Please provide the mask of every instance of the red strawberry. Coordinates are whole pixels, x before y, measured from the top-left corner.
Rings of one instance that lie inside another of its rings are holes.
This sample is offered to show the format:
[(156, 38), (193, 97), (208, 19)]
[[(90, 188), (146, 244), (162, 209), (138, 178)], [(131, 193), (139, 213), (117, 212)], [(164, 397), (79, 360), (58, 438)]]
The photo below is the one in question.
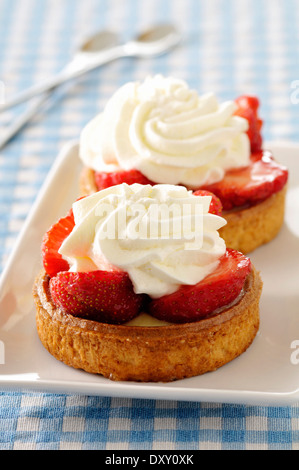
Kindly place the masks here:
[(139, 294), (135, 294), (129, 277), (126, 272), (116, 271), (94, 271), (92, 272), (61, 272), (50, 280), (50, 289), (53, 301), (59, 307), (65, 312), (79, 317), (102, 322), (116, 324), (121, 324), (135, 317), (140, 311), (144, 296)]
[(124, 183), (131, 184), (137, 183), (146, 185), (147, 184), (154, 184), (144, 176), (140, 171), (135, 169), (127, 171), (125, 170), (114, 172), (95, 172), (95, 180), (98, 190), (100, 190), (113, 186)]
[(149, 305), (149, 312), (155, 317), (161, 320), (176, 323), (184, 323), (197, 321), (207, 316), (220, 308), (228, 305), (236, 299), (240, 293), (244, 284), (245, 280), (251, 269), (251, 261), (241, 253), (235, 250), (227, 249), (226, 253), (221, 257), (220, 262), (216, 270), (194, 286), (181, 286), (175, 293), (152, 300)]
[(234, 207), (249, 204), (251, 205), (262, 201), (266, 199), (283, 188), (287, 181), (288, 177), (288, 170), (283, 166), (277, 163), (269, 152), (263, 152), (252, 155), (250, 165), (239, 169), (235, 169), (227, 171), (223, 179), (216, 183), (206, 186), (205, 189), (211, 191), (221, 200), (224, 210), (229, 210)]
[(251, 153), (259, 152), (262, 148), (262, 141), (261, 130), (263, 122), (258, 115), (259, 102), (258, 98), (251, 96), (247, 96), (243, 95), (236, 99), (235, 102), (237, 104), (238, 108), (235, 114), (244, 118), (248, 120), (249, 124), (249, 128), (247, 132), (251, 145)]
[(68, 270), (69, 266), (66, 260), (65, 261), (58, 252), (61, 245), (64, 240), (71, 232), (74, 226), (74, 219), (72, 209), (71, 209), (66, 217), (61, 218), (58, 222), (51, 226), (51, 227), (43, 237), (42, 246), (43, 265), (45, 270), (50, 277), (55, 276), (59, 272)]
[(197, 190), (192, 194), (199, 196), (211, 196), (212, 198), (209, 209), (209, 212), (216, 215), (221, 215), (222, 211), (222, 204), (219, 198), (209, 191), (199, 189), (201, 190)]

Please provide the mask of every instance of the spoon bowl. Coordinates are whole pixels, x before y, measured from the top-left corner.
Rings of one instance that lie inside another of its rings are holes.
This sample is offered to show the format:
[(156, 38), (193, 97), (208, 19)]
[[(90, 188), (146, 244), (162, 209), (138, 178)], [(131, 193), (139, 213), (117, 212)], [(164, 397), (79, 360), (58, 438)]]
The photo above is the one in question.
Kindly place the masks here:
[(74, 55), (73, 59), (63, 68), (61, 72), (39, 84), (35, 85), (24, 91), (11, 100), (0, 106), (0, 112), (22, 103), (37, 96), (32, 106), (17, 118), (0, 141), (0, 149), (2, 149), (29, 121), (40, 109), (42, 105), (46, 102), (55, 88), (71, 79), (77, 78), (92, 70), (97, 68), (102, 65), (117, 59), (127, 57), (151, 57), (164, 53), (178, 44), (181, 40), (181, 36), (174, 26), (167, 24), (161, 24), (150, 29), (142, 33), (135, 39), (121, 45), (118, 40), (117, 35), (109, 31), (103, 31), (96, 33), (82, 42)]
[(100, 52), (101, 50), (116, 46), (119, 42), (118, 35), (112, 32), (107, 30), (108, 31), (103, 31), (97, 32), (93, 35), (83, 40), (79, 45), (78, 49), (81, 53), (92, 54)]
[(125, 51), (130, 55), (148, 56), (159, 55), (167, 51), (177, 45), (181, 40), (181, 36), (177, 29), (173, 25), (167, 24), (162, 24), (154, 27), (142, 33), (134, 40), (129, 41), (124, 47)]
[(174, 26), (167, 24), (160, 24), (142, 33), (136, 38), (121, 45), (118, 41), (117, 37), (114, 33), (107, 31), (102, 31), (92, 36), (83, 42), (74, 56), (72, 61), (64, 67), (62, 71), (55, 76), (31, 87), (0, 107), (0, 111), (4, 111), (13, 106), (15, 106), (40, 94), (53, 89), (71, 79), (77, 78), (92, 70), (102, 65), (117, 59), (131, 56), (146, 57), (150, 57), (164, 53), (179, 43), (181, 36)]

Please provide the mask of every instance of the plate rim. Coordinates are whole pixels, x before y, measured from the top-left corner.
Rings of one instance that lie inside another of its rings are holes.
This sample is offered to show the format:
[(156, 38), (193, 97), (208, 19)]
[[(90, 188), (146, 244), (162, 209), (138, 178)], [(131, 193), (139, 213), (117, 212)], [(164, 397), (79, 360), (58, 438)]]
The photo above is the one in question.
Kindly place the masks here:
[[(76, 380), (68, 380), (64, 382), (60, 380), (34, 379), (9, 379), (5, 376), (1, 376), (1, 367), (0, 370), (0, 383), (3, 390), (13, 390), (71, 394), (86, 394), (100, 396), (135, 398), (140, 398), (160, 400), (207, 402), (251, 404), (256, 405), (276, 405), (289, 406), (299, 402), (299, 387), (292, 392), (286, 392), (238, 390), (199, 388), (170, 387), (167, 383), (162, 384), (127, 382), (114, 382), (107, 379), (107, 383), (80, 382), (80, 378)], [(0, 300), (2, 289), (8, 276), (21, 243), (35, 215), (52, 184), (54, 179), (62, 164), (70, 153), (74, 151), (79, 144), (79, 140), (72, 140), (63, 145), (52, 165), (45, 180), (40, 189), (11, 251), (0, 276)], [(294, 142), (274, 141), (265, 143), (264, 148), (270, 147), (284, 149), (291, 151), (299, 151), (299, 144)]]

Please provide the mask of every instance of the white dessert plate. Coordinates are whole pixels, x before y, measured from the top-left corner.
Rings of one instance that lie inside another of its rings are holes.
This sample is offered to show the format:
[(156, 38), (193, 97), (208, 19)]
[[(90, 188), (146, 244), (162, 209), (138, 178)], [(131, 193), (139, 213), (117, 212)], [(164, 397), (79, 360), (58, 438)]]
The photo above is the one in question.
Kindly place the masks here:
[(291, 405), (299, 400), (299, 168), (299, 145), (274, 143), (267, 145), (278, 160), (289, 168), (290, 174), (285, 223), (276, 239), (252, 253), (252, 261), (261, 272), (264, 284), (261, 302), (261, 323), (259, 333), (248, 350), (238, 358), (214, 372), (192, 378), (166, 384), (158, 383), (114, 382), (99, 376), (73, 369), (54, 359), (42, 346), (37, 335), (35, 324), (35, 311), (32, 295), (33, 280), (41, 267), (40, 249), (42, 236), (52, 223), (67, 212), (78, 195), (78, 182), (81, 166), (78, 156), (78, 146), (76, 142), (72, 142), (63, 149), (53, 166), (27, 219), (1, 278), (0, 291), (0, 389), (76, 394), (190, 401), (276, 405)]

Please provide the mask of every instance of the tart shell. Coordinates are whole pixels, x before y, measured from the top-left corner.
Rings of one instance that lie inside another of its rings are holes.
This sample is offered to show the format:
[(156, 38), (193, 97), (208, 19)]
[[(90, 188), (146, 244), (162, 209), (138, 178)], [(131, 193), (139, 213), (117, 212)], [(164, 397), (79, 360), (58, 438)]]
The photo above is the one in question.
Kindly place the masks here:
[[(225, 241), (227, 248), (231, 248), (246, 254), (251, 252), (260, 246), (267, 243), (276, 237), (280, 230), (284, 220), (287, 186), (285, 185), (283, 189), (261, 202), (249, 207), (242, 209), (237, 209), (233, 211), (221, 214), (226, 219), (227, 224), (219, 230), (219, 234)], [(94, 175), (94, 170), (88, 168), (84, 168), (81, 174), (80, 181), (80, 191), (81, 195), (89, 195), (97, 191)]]
[(263, 201), (251, 207), (222, 214), (222, 217), (226, 219), (227, 224), (219, 230), (219, 234), (225, 240), (227, 248), (232, 248), (245, 254), (249, 253), (260, 246), (269, 242), (276, 237), (280, 230), (284, 221), (285, 205), (287, 186), (284, 186), (284, 188)]
[(251, 345), (258, 331), (259, 325), (259, 303), (262, 287), (262, 283), (259, 273), (253, 268), (244, 285), (244, 293), (238, 303), (222, 312), (197, 322), (178, 325), (171, 324), (168, 326), (148, 327), (121, 325), (112, 325), (78, 318), (63, 312), (53, 304), (49, 287), (49, 277), (43, 270), (36, 279), (33, 289), (33, 294), (36, 306), (36, 320), (38, 335), (44, 347), (57, 359), (72, 367), (103, 376), (116, 381), (169, 382), (206, 373), (215, 370), (239, 356)]
[(81, 173), (79, 183), (80, 195), (83, 196), (87, 196), (92, 194), (98, 191), (95, 181), (95, 174), (94, 170), (87, 167), (84, 167)]

